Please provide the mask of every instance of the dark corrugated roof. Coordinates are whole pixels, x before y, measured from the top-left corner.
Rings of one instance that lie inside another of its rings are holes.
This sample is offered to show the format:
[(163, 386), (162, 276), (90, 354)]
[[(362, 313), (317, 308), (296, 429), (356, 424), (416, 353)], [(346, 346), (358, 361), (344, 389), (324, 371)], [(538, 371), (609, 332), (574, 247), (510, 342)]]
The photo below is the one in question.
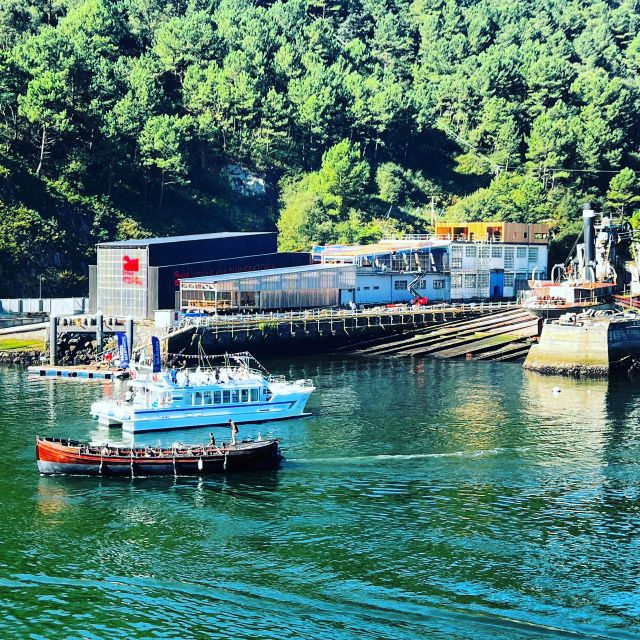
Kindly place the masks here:
[(202, 240), (227, 238), (239, 236), (262, 235), (271, 234), (276, 232), (217, 232), (219, 233), (200, 234), (176, 236), (152, 238), (132, 239), (127, 240), (97, 243), (97, 247), (119, 247), (123, 246), (130, 247), (144, 247), (149, 245), (197, 241)]

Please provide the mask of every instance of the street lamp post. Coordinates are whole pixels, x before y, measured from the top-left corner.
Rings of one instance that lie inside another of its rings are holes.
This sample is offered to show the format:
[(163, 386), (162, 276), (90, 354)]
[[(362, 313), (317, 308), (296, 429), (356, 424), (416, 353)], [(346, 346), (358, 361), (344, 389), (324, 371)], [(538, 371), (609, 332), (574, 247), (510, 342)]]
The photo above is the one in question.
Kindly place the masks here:
[(42, 275), (39, 275), (39, 299), (42, 299)]

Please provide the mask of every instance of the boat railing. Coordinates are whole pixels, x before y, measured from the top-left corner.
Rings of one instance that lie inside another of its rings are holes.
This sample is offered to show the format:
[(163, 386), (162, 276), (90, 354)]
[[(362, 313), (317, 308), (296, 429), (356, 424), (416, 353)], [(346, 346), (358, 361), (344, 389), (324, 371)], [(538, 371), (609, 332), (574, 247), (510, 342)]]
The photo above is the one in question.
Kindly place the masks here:
[[(221, 443), (221, 446), (208, 444), (190, 444), (176, 443), (169, 447), (156, 447), (148, 445), (138, 447), (129, 445), (117, 445), (86, 443), (74, 441), (70, 446), (77, 446), (79, 455), (89, 455), (105, 457), (121, 457), (137, 459), (187, 457), (199, 457), (223, 454), (235, 450), (235, 445)], [(266, 446), (278, 439), (257, 440)], [(254, 439), (242, 439), (238, 444), (256, 443)], [(38, 438), (42, 441), (57, 442), (59, 439)], [(65, 444), (66, 440), (60, 440), (60, 444)]]
[(295, 385), (302, 387), (310, 387), (308, 388), (314, 387), (314, 385), (313, 380), (309, 379), (299, 379), (294, 382)]
[[(269, 383), (287, 383), (288, 381), (285, 375), (271, 375), (266, 378)], [(302, 387), (313, 387), (314, 385), (312, 379), (299, 379), (290, 383)]]

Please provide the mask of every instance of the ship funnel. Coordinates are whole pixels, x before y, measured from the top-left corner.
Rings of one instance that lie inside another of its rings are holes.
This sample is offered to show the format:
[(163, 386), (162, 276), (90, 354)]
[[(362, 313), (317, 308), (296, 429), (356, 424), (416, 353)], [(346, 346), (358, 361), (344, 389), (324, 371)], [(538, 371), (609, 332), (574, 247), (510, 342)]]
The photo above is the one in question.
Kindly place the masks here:
[(594, 223), (595, 213), (590, 203), (585, 203), (583, 207), (583, 220), (584, 242), (584, 253), (585, 279), (591, 279), (595, 280), (595, 230)]

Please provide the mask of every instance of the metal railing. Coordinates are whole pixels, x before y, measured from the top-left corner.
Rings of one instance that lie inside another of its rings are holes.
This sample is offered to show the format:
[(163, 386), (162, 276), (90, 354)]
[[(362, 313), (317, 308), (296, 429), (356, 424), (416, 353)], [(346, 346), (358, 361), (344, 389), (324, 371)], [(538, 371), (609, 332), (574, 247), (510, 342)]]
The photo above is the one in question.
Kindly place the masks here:
[(515, 301), (499, 301), (501, 302), (447, 303), (423, 306), (414, 306), (407, 304), (398, 304), (360, 309), (313, 309), (301, 311), (274, 312), (250, 314), (216, 315), (184, 318), (177, 324), (167, 328), (159, 337), (163, 340), (193, 328), (214, 328), (221, 332), (226, 329), (234, 331), (259, 328), (303, 321), (319, 322), (325, 320), (339, 320), (394, 316), (411, 316), (429, 314), (451, 314), (472, 312), (481, 313), (518, 307), (519, 303)]

